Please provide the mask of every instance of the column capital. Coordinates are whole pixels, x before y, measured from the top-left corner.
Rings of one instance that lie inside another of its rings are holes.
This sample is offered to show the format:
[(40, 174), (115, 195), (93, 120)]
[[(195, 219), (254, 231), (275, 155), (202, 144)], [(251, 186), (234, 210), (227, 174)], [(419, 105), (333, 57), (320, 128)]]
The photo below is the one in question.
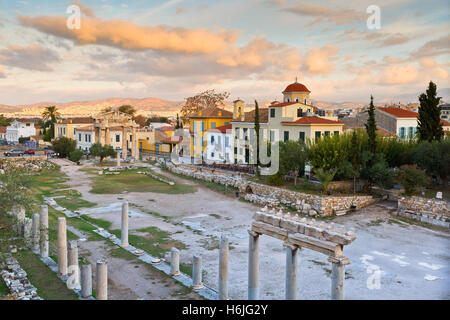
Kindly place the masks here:
[(253, 236), (254, 237), (259, 237), (260, 235), (260, 234), (250, 229), (251, 230), (248, 230), (249, 235)]
[(283, 247), (288, 248), (290, 248), (292, 250), (300, 249), (302, 248), (298, 246), (291, 243), (285, 241), (284, 243), (283, 241)]
[(337, 257), (330, 256), (328, 259), (329, 262), (340, 265), (346, 265), (350, 264), (350, 262), (348, 258), (343, 256)]

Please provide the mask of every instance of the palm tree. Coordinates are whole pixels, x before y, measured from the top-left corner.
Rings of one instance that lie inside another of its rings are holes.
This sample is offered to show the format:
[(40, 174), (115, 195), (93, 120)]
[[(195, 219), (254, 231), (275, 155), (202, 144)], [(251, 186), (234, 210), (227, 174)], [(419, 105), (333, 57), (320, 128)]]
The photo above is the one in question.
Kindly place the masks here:
[(50, 130), (46, 132), (46, 134), (44, 138), (44, 141), (49, 141), (53, 138), (54, 132), (54, 125), (57, 121), (57, 120), (61, 118), (61, 114), (57, 110), (56, 106), (47, 106), (42, 113), (43, 120), (45, 121), (44, 129), (50, 126)]

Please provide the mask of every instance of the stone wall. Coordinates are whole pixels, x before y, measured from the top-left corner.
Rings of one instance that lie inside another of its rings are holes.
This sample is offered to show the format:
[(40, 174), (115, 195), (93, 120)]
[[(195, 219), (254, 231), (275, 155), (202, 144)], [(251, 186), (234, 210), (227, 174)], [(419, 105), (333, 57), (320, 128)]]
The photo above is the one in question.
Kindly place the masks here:
[(318, 213), (321, 215), (331, 215), (337, 212), (345, 212), (353, 207), (358, 208), (362, 208), (375, 202), (372, 196), (324, 196), (297, 192), (253, 182), (238, 176), (222, 175), (217, 175), (186, 166), (176, 166), (169, 163), (167, 166), (170, 171), (187, 176), (206, 181), (213, 182), (237, 188), (240, 192), (250, 194), (256, 195), (256, 197), (248, 196), (246, 199), (250, 201), (264, 205), (271, 204), (275, 202), (293, 207), (300, 211), (313, 215)]
[(448, 228), (450, 228), (450, 204), (448, 201), (437, 199), (422, 198), (422, 197), (413, 196), (411, 197), (402, 197), (398, 199), (398, 210), (394, 214), (405, 218), (412, 219)]

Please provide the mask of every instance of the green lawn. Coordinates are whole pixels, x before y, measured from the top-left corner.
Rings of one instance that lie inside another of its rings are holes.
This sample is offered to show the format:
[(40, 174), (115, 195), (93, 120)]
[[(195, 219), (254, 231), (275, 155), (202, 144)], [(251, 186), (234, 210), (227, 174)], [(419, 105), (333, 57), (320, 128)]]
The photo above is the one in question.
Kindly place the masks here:
[(136, 169), (134, 170), (124, 170), (118, 175), (96, 175), (92, 177), (93, 185), (91, 192), (97, 194), (119, 194), (124, 191), (129, 192), (149, 192), (171, 194), (183, 194), (196, 192), (196, 188), (193, 186), (177, 183), (173, 187), (167, 184), (154, 179), (149, 176), (141, 174), (137, 174), (138, 171), (144, 171), (144, 169)]

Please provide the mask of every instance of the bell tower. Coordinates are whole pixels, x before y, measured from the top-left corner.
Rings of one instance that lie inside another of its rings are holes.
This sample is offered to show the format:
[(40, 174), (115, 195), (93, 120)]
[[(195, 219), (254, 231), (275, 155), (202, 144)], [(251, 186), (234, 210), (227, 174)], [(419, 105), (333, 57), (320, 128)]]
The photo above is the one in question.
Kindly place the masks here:
[(233, 119), (241, 119), (244, 115), (244, 101), (240, 99), (236, 99), (238, 100), (233, 101)]

